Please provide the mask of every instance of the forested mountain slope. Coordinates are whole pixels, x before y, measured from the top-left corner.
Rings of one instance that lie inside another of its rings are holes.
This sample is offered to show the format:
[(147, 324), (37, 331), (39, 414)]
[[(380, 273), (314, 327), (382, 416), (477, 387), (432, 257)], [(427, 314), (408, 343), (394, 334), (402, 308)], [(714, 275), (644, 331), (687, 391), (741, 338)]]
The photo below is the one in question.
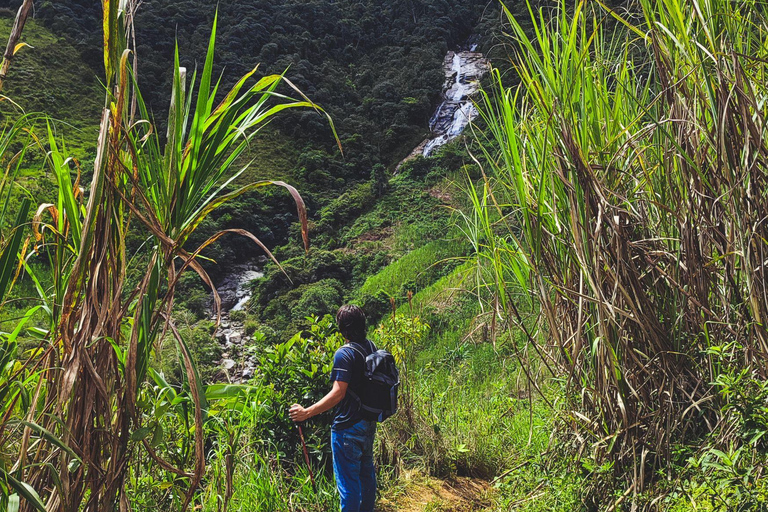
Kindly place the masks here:
[[(269, 178), (282, 178), (297, 187), (308, 205), (312, 251), (305, 256), (290, 231), (297, 218), (290, 197), (281, 189), (267, 189), (239, 197), (205, 219), (191, 243), (200, 243), (221, 228), (249, 229), (277, 253), (290, 280), (275, 267), (257, 287), (254, 309), (259, 320), (288, 333), (303, 324), (306, 314), (326, 314), (343, 301), (355, 298), (380, 314), (388, 308), (388, 295), (417, 291), (457, 265), (451, 259), (465, 250), (455, 243), (443, 244), (450, 215), (445, 194), (447, 176), (462, 178), (461, 167), (472, 160), (460, 150), (407, 165), (391, 184), (394, 168), (429, 132), (429, 120), (441, 98), (446, 52), (466, 44), (469, 38), (483, 48), (491, 47), (490, 27), (496, 26), (499, 5), (482, 0), (438, 1), (330, 1), (225, 2), (149, 0), (140, 4), (136, 19), (138, 83), (163, 134), (173, 68), (174, 45), (178, 42), (181, 64), (191, 72), (201, 66), (214, 18), (218, 16), (215, 70), (222, 78), (222, 91), (258, 63), (258, 74), (282, 73), (332, 117), (343, 154), (325, 117), (311, 110), (283, 115), (263, 130), (253, 143), (243, 164), (251, 163), (240, 182)], [(36, 20), (61, 39), (62, 46), (79, 51), (77, 74), (93, 82), (104, 73), (101, 45), (101, 6), (85, 0), (36, 3)], [(221, 279), (230, 263), (254, 258), (261, 252), (250, 240), (232, 236), (206, 250), (204, 265), (215, 279)], [(405, 254), (429, 245), (412, 257), (426, 267), (412, 270), (407, 279), (396, 279), (385, 295), (368, 285), (360, 295), (357, 291), (368, 277)], [(178, 304), (204, 316), (210, 294), (196, 279), (184, 280)], [(65, 112), (70, 123), (80, 115), (95, 127), (97, 116), (68, 102), (68, 96), (30, 106), (54, 115)], [(87, 181), (94, 152), (84, 146), (83, 170)], [(130, 245), (136, 251), (144, 241), (137, 237)], [(288, 86), (279, 92), (297, 96)]]
[[(281, 128), (303, 141), (308, 139), (330, 151), (324, 157), (334, 160), (309, 165), (305, 178), (314, 185), (327, 185), (327, 177), (367, 178), (373, 163), (391, 165), (398, 156), (407, 154), (408, 144), (422, 137), (443, 83), (442, 60), (446, 51), (465, 42), (486, 10), (486, 0), (434, 1), (305, 1), (283, 0), (275, 2), (219, 2), (217, 66), (224, 71), (225, 85), (260, 63), (260, 73), (285, 72), (288, 77), (308, 96), (327, 110), (335, 121), (346, 152), (346, 159), (333, 158), (336, 153), (330, 132), (322, 117), (310, 114), (283, 122)], [(203, 54), (217, 6), (207, 1), (150, 0), (142, 3), (136, 21), (139, 62), (139, 80), (156, 113), (164, 112), (170, 83), (174, 44), (178, 40), (183, 67), (195, 68), (195, 57)], [(85, 0), (69, 0), (43, 3), (38, 14), (53, 31), (68, 37), (83, 49), (83, 58), (97, 71), (102, 64), (97, 48), (100, 6)], [(328, 167), (313, 175), (314, 167)]]
[[(472, 35), (485, 31), (478, 24), (492, 17), (499, 7), (484, 0), (340, 1), (329, 0), (258, 2), (223, 1), (216, 4), (201, 0), (149, 0), (142, 3), (137, 14), (136, 31), (139, 82), (162, 131), (172, 75), (174, 44), (178, 41), (182, 64), (191, 71), (200, 65), (216, 10), (219, 17), (216, 68), (223, 76), (223, 89), (259, 63), (259, 74), (282, 73), (332, 117), (343, 149), (342, 154), (324, 117), (311, 111), (285, 115), (267, 128), (248, 154), (254, 161), (241, 180), (282, 177), (298, 187), (308, 205), (310, 218), (319, 220), (324, 207), (354, 185), (369, 181), (374, 174), (379, 181), (428, 134), (428, 121), (438, 101), (445, 76), (442, 67), (446, 51), (457, 48)], [(296, 220), (286, 195), (278, 190), (242, 197), (202, 226), (201, 239), (220, 228), (246, 228), (258, 234), (270, 248), (288, 242), (289, 225)], [(81, 50), (81, 55), (97, 75), (101, 75), (100, 32), (100, 5), (87, 0), (66, 0), (39, 4), (36, 16), (52, 30)], [(215, 248), (209, 256), (228, 262), (254, 252), (249, 241), (233, 240)], [(353, 223), (355, 217), (338, 219), (335, 227)], [(337, 233), (325, 233), (333, 245)], [(281, 92), (296, 96), (287, 86)], [(313, 243), (327, 244), (317, 237)]]

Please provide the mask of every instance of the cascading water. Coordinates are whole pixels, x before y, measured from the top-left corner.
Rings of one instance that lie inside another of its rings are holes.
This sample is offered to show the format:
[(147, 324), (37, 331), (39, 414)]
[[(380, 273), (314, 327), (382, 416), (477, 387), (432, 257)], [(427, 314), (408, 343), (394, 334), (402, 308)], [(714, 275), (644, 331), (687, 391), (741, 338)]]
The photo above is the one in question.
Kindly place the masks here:
[(245, 331), (243, 323), (232, 318), (230, 312), (242, 310), (252, 295), (250, 287), (251, 282), (264, 276), (261, 269), (266, 261), (263, 257), (259, 259), (232, 265), (227, 273), (216, 285), (222, 301), (222, 315), (220, 327), (214, 335), (222, 347), (222, 357), (220, 364), (222, 371), (220, 379), (236, 383), (243, 382), (253, 377), (256, 365), (256, 359), (254, 355), (249, 353), (248, 347), (251, 338)]
[(231, 311), (235, 311), (242, 310), (252, 295), (251, 290), (249, 286), (253, 280), (259, 279), (265, 276), (263, 272), (255, 270), (247, 270), (238, 276), (239, 278), (235, 292), (235, 296), (237, 301), (235, 305), (231, 308)]
[[(480, 90), (480, 80), (489, 68), (489, 63), (482, 53), (476, 51), (478, 46), (473, 44), (468, 49), (448, 52), (445, 58), (444, 65), (446, 80), (443, 91), (443, 99), (433, 115), (429, 124), (432, 136), (417, 147), (408, 158), (420, 155), (429, 156), (438, 148), (459, 136), (473, 119), (478, 115), (478, 111), (470, 97)], [(229, 312), (241, 310), (245, 306), (251, 295), (249, 285), (253, 280), (263, 277), (261, 268), (266, 259), (238, 265), (233, 265), (219, 284), (218, 290), (221, 295), (223, 314), (220, 329), (214, 334), (222, 345), (223, 353), (220, 363), (223, 371), (222, 377), (232, 382), (242, 382), (252, 377), (255, 369), (256, 359), (252, 354), (247, 354), (247, 346), (251, 339), (244, 331), (244, 327), (241, 322), (230, 320)]]
[(430, 121), (430, 126), (433, 136), (423, 144), (423, 155), (428, 156), (441, 146), (458, 137), (473, 119), (479, 114), (470, 97), (480, 89), (480, 80), (489, 68), (489, 63), (482, 53), (476, 51), (477, 45), (472, 45), (469, 50), (450, 52), (446, 55), (444, 66), (446, 78), (443, 95), (444, 99), (438, 107)]

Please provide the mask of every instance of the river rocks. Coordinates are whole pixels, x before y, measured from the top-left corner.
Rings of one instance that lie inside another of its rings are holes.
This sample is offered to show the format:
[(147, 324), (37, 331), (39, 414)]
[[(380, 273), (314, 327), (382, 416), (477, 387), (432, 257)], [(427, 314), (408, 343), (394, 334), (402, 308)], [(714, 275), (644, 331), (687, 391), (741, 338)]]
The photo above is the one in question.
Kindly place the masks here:
[(225, 274), (215, 285), (220, 297), (222, 311), (227, 312), (234, 310), (238, 310), (244, 307), (251, 295), (250, 286), (251, 281), (263, 277), (263, 272), (261, 272), (261, 268), (266, 260), (262, 257), (245, 262), (229, 265)]
[[(252, 341), (252, 337), (245, 334), (242, 314), (236, 319), (230, 318), (229, 313), (244, 308), (251, 295), (251, 282), (264, 276), (261, 269), (266, 261), (266, 257), (260, 256), (244, 263), (228, 265), (224, 276), (218, 280), (216, 284), (221, 300), (221, 315), (219, 327), (214, 333), (214, 337), (221, 346), (223, 351), (220, 364), (222, 371), (218, 374), (218, 379), (234, 383), (240, 383), (253, 377), (257, 364), (257, 358), (251, 355), (245, 357), (248, 352), (248, 344)], [(216, 320), (211, 298), (210, 311), (213, 316), (211, 320)]]
[(254, 377), (257, 364), (257, 357), (250, 353), (248, 343), (252, 341), (252, 337), (244, 334), (242, 322), (229, 320), (225, 313), (221, 323), (230, 327), (223, 329), (219, 329), (213, 335), (223, 348), (220, 364), (222, 370), (217, 377), (221, 380), (234, 383), (241, 383)]

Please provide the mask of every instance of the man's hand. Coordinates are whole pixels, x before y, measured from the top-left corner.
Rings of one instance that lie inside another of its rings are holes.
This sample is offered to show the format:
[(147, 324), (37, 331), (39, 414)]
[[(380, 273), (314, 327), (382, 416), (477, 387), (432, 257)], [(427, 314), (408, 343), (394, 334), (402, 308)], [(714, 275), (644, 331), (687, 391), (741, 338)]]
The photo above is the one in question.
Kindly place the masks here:
[(311, 417), (310, 412), (305, 408), (298, 404), (293, 404), (289, 410), (289, 417), (295, 422), (303, 422)]
[(308, 408), (305, 408), (298, 404), (293, 404), (289, 410), (289, 417), (295, 422), (302, 422), (316, 415), (321, 414), (335, 406), (345, 397), (349, 383), (335, 380), (331, 391), (321, 400)]

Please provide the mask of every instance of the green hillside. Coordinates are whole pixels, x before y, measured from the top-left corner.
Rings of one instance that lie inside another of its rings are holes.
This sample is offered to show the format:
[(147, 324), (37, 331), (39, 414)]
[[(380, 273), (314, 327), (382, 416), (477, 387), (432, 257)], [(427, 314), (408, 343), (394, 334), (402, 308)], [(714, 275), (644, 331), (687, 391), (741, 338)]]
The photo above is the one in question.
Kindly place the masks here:
[[(25, 111), (45, 113), (53, 119), (57, 128), (67, 139), (72, 147), (82, 157), (93, 149), (103, 106), (103, 90), (96, 72), (85, 63), (76, 49), (65, 34), (55, 34), (38, 21), (32, 20), (26, 24), (21, 41), (28, 45), (20, 49), (16, 55), (5, 83), (3, 93)], [(0, 34), (4, 46), (13, 23), (12, 12), (0, 11)], [(10, 113), (14, 110), (6, 104), (2, 106), (4, 112)]]
[[(342, 232), (355, 222), (357, 216), (374, 207), (375, 198), (356, 197), (364, 203), (330, 223), (321, 220), (331, 212), (336, 216), (340, 192), (359, 190), (371, 181), (375, 170), (380, 181), (428, 134), (428, 121), (438, 101), (444, 78), (442, 66), (445, 53), (476, 33), (484, 44), (491, 44), (487, 23), (498, 11), (477, 0), (444, 1), (412, 1), (403, 9), (400, 2), (308, 1), (283, 0), (267, 3), (220, 2), (155, 0), (141, 3), (136, 22), (139, 83), (161, 131), (168, 106), (174, 44), (178, 40), (181, 62), (191, 72), (200, 66), (208, 35), (207, 28), (217, 11), (219, 17), (216, 73), (222, 72), (223, 88), (258, 64), (260, 73), (284, 73), (303, 93), (326, 110), (334, 122), (343, 151), (339, 150), (332, 132), (322, 116), (312, 112), (288, 113), (269, 125), (241, 161), (252, 162), (238, 183), (277, 177), (297, 186), (306, 201), (310, 217), (320, 228), (313, 236), (313, 246), (327, 251), (346, 247)], [(281, 191), (251, 193), (233, 202), (207, 219), (193, 240), (201, 242), (221, 228), (244, 228), (256, 234), (271, 248), (286, 244), (294, 216), (290, 214), (290, 199)], [(99, 73), (104, 64), (98, 52), (100, 13), (98, 5), (81, 0), (42, 3), (37, 16), (46, 25), (77, 47), (83, 60)], [(205, 255), (219, 261), (241, 260), (260, 253), (250, 242), (235, 237), (212, 247)], [(214, 277), (221, 269), (205, 263)], [(289, 87), (282, 87), (281, 93), (296, 95)], [(460, 168), (453, 162), (451, 171)]]
[[(327, 394), (334, 353), (345, 341), (333, 318), (340, 305), (354, 303), (365, 309), (369, 339), (392, 353), (400, 371), (399, 412), (376, 427), (377, 512), (598, 512), (768, 511), (768, 278), (768, 142), (768, 37), (765, 5), (758, 0), (534, 1), (506, 6), (477, 0), (278, 0), (271, 2), (139, 0), (39, 1), (3, 90), (0, 198), (0, 507), (12, 512), (214, 511), (325, 512), (339, 509), (330, 444), (331, 412), (314, 416), (297, 427), (286, 412), (294, 404), (311, 405)], [(461, 136), (429, 157), (404, 158), (425, 138), (445, 81), (467, 83), (466, 75), (445, 76), (445, 53), (475, 45), (494, 64), (475, 97), (479, 115)], [(0, 10), (0, 41), (7, 37), (19, 0)], [(227, 305), (219, 318), (212, 288), (225, 291)], [(99, 115), (105, 105), (111, 116), (99, 139)], [(267, 186), (252, 185), (263, 179), (287, 181)]]

